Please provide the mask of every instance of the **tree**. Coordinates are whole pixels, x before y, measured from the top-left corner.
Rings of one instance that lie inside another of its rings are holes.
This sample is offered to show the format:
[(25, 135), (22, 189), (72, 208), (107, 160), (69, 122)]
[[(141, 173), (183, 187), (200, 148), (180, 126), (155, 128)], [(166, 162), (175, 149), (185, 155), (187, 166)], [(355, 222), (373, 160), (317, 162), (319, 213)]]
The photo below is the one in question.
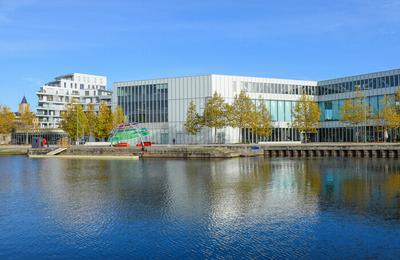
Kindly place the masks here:
[(15, 126), (15, 115), (11, 110), (9, 107), (0, 105), (0, 134), (7, 134), (11, 133)]
[(81, 104), (77, 103), (72, 103), (68, 105), (67, 110), (62, 113), (62, 119), (60, 125), (61, 129), (62, 129), (67, 133), (69, 137), (74, 138), (78, 141), (78, 138), (84, 136), (88, 128), (88, 120)]
[(196, 110), (196, 106), (194, 102), (192, 100), (189, 104), (189, 105), (186, 116), (186, 120), (184, 124), (185, 131), (189, 134), (191, 135), (195, 135), (200, 132), (202, 125), (202, 117), (198, 114)]
[(369, 117), (369, 110), (367, 106), (364, 101), (364, 95), (362, 91), (361, 91), (359, 87), (356, 88), (355, 96), (353, 100), (349, 99), (345, 100), (344, 104), (340, 111), (341, 115), (341, 121), (344, 123), (350, 124), (356, 128), (356, 138), (358, 142), (359, 133), (358, 128), (358, 127), (361, 123), (366, 122)]
[(295, 106), (293, 112), (293, 116), (294, 118), (293, 123), (293, 127), (297, 129), (300, 133), (304, 134), (304, 139), (307, 143), (307, 134), (312, 133), (316, 133), (319, 126), (320, 118), (320, 112), (319, 107), (317, 103), (313, 101), (311, 97), (303, 94), (298, 101)]
[(215, 92), (212, 97), (208, 99), (205, 106), (203, 118), (204, 120), (204, 125), (211, 128), (214, 128), (214, 133), (215, 143), (217, 139), (217, 129), (220, 129), (228, 125), (228, 117), (227, 113), (229, 110), (229, 106), (225, 103), (223, 97), (222, 99), (221, 95), (216, 92)]
[(255, 105), (243, 89), (239, 94), (240, 95), (235, 95), (234, 100), (231, 106), (231, 110), (228, 114), (229, 118), (229, 125), (235, 128), (239, 128), (239, 142), (241, 142), (241, 129), (246, 128), (254, 129), (255, 115)]
[(384, 136), (383, 140), (386, 141), (385, 135), (386, 136), (387, 135), (387, 131), (389, 130), (396, 129), (400, 128), (400, 115), (396, 108), (394, 104), (390, 104), (388, 97), (385, 95), (383, 99), (382, 109), (379, 112), (379, 119), (381, 123), (382, 124), (380, 124), (383, 129)]
[(99, 108), (99, 113), (98, 115), (97, 122), (94, 133), (96, 138), (100, 138), (103, 139), (108, 138), (113, 128), (113, 117), (110, 109), (105, 102), (102, 102)]
[(259, 136), (263, 137), (267, 137), (271, 135), (272, 133), (272, 119), (270, 113), (267, 108), (265, 103), (264, 102), (260, 102), (256, 115), (257, 121), (256, 119), (257, 124), (255, 130), (256, 128), (256, 134)]
[(113, 125), (114, 127), (126, 122), (124, 113), (122, 109), (119, 105), (117, 105), (113, 114)]
[(97, 115), (94, 109), (94, 106), (91, 102), (88, 106), (86, 113), (87, 120), (88, 122), (86, 132), (91, 136), (95, 135), (94, 134), (97, 123)]
[(398, 87), (395, 93), (395, 100), (396, 102), (400, 102), (400, 87)]
[(30, 106), (28, 105), (27, 104), (26, 108), (22, 110), (20, 116), (19, 129), (25, 131), (26, 133), (26, 144), (30, 143), (29, 142), (28, 138), (29, 134), (29, 131), (33, 129), (35, 126), (35, 121), (36, 117), (34, 113), (30, 111)]
[(30, 111), (30, 108), (28, 104), (27, 107), (27, 108), (22, 111), (20, 115), (21, 129), (26, 131), (27, 130), (32, 129), (34, 126), (35, 119), (36, 117), (34, 113)]

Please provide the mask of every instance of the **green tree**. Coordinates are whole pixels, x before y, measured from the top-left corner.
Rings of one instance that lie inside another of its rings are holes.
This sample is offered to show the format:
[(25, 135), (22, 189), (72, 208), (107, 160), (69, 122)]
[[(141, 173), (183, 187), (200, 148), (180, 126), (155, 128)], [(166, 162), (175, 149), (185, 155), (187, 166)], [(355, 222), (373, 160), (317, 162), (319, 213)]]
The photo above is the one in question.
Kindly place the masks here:
[(99, 108), (99, 113), (98, 115), (97, 122), (94, 133), (96, 138), (104, 139), (108, 138), (113, 128), (113, 118), (112, 113), (110, 109), (105, 102), (102, 102)]
[(186, 116), (186, 120), (184, 124), (185, 131), (189, 134), (191, 135), (195, 135), (200, 132), (200, 131), (202, 127), (202, 117), (198, 114), (196, 110), (196, 106), (194, 102), (192, 100), (189, 104), (188, 110)]
[(122, 109), (119, 105), (117, 105), (114, 112), (113, 113), (113, 125), (114, 127), (126, 122), (124, 113)]
[(304, 141), (307, 142), (307, 135), (310, 133), (316, 133), (319, 126), (320, 118), (320, 112), (319, 107), (317, 103), (313, 101), (311, 97), (303, 94), (298, 101), (295, 106), (293, 110), (293, 127), (297, 129), (297, 130), (304, 135)]
[(94, 108), (94, 104), (90, 103), (87, 108), (86, 115), (88, 123), (87, 126), (86, 132), (91, 136), (95, 135), (94, 134), (97, 123), (97, 115)]
[(30, 111), (30, 107), (28, 104), (25, 109), (22, 112), (21, 110), (20, 118), (18, 126), (18, 128), (26, 133), (26, 144), (30, 143), (29, 142), (28, 138), (29, 134), (29, 131), (35, 128), (35, 121), (36, 117), (34, 113)]
[(260, 103), (258, 107), (258, 110), (256, 114), (257, 121), (256, 119), (257, 124), (255, 129), (258, 136), (265, 137), (269, 137), (272, 133), (272, 119), (270, 113), (267, 108), (265, 103), (260, 99)]
[(9, 107), (0, 105), (0, 134), (7, 134), (11, 133), (15, 126), (15, 115), (11, 110)]
[(68, 105), (67, 110), (62, 113), (62, 119), (60, 124), (60, 128), (64, 130), (68, 135), (69, 137), (73, 138), (77, 141), (79, 137), (83, 137), (85, 134), (88, 128), (88, 120), (81, 104), (77, 103), (72, 103)]
[(220, 129), (227, 126), (229, 117), (227, 114), (229, 110), (229, 105), (227, 105), (221, 95), (216, 92), (215, 92), (212, 97), (207, 100), (204, 111), (203, 117), (204, 121), (204, 125), (210, 128), (214, 128), (214, 133), (215, 143), (217, 139), (217, 129)]
[(341, 122), (351, 125), (356, 128), (356, 140), (359, 141), (359, 128), (358, 130), (359, 125), (365, 122), (369, 119), (369, 110), (367, 105), (364, 101), (364, 95), (360, 88), (356, 86), (356, 90), (354, 99), (349, 99), (345, 100), (344, 104), (340, 111), (341, 117)]
[(242, 129), (247, 128), (255, 130), (257, 126), (254, 125), (255, 121), (255, 106), (253, 102), (243, 89), (239, 94), (240, 95), (235, 94), (234, 100), (231, 106), (231, 110), (227, 113), (229, 117), (229, 125), (234, 128), (239, 128), (239, 142), (242, 142), (241, 137)]

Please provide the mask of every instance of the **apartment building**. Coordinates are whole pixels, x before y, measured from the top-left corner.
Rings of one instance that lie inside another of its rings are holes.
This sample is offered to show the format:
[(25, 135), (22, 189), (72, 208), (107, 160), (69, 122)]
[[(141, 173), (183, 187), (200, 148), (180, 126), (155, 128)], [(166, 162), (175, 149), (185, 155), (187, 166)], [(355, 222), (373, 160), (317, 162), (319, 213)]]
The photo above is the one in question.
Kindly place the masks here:
[(85, 111), (90, 103), (94, 104), (96, 112), (97, 111), (101, 102), (106, 102), (111, 108), (112, 95), (112, 91), (107, 90), (107, 79), (105, 76), (77, 73), (73, 73), (56, 77), (53, 81), (49, 82), (42, 86), (36, 94), (38, 98), (37, 115), (40, 128), (58, 128), (59, 124), (61, 120), (62, 112), (66, 111), (67, 105), (72, 102), (78, 102), (83, 104)]

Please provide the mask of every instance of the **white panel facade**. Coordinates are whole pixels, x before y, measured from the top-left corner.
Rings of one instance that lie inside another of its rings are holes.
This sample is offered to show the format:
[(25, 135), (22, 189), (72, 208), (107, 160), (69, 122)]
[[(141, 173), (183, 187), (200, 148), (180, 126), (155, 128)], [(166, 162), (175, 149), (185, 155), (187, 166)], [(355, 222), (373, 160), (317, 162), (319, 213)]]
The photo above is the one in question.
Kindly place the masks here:
[(61, 113), (66, 110), (68, 104), (73, 101), (83, 104), (85, 109), (89, 103), (93, 103), (97, 111), (101, 102), (105, 102), (111, 107), (112, 95), (111, 91), (106, 90), (107, 82), (107, 78), (103, 76), (75, 73), (56, 77), (53, 81), (46, 84), (36, 93), (38, 97), (37, 116), (39, 120), (39, 124), (41, 128), (58, 128), (61, 120)]

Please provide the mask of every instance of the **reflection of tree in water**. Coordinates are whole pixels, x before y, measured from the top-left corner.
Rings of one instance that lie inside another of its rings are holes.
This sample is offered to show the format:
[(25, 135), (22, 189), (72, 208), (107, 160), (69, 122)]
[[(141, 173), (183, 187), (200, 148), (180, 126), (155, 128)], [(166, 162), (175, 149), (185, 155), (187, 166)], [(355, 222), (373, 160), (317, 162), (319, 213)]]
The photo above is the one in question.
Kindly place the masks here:
[(115, 214), (128, 219), (143, 219), (161, 216), (168, 205), (167, 187), (168, 182), (163, 161), (158, 161), (150, 166), (141, 162), (129, 161), (55, 160), (44, 164), (41, 169), (42, 187), (46, 192), (46, 196), (49, 207), (57, 217), (59, 221), (66, 225), (72, 225), (83, 229), (97, 222), (105, 221)]
[(308, 212), (314, 212), (316, 205), (322, 209), (345, 209), (361, 213), (372, 213), (389, 218), (400, 218), (400, 163), (390, 159), (360, 159), (352, 158), (268, 159), (263, 157), (226, 160), (185, 160), (120, 161), (43, 160), (38, 167), (40, 181), (50, 209), (55, 211), (59, 218), (66, 223), (80, 223), (84, 226), (97, 219), (107, 221), (107, 214), (114, 214), (132, 221), (159, 218), (167, 214), (194, 216), (218, 215), (222, 218), (231, 218), (251, 212), (255, 214), (266, 214), (273, 206), (297, 214), (304, 206)]
[(396, 160), (386, 159), (366, 159), (344, 158), (346, 159), (321, 160), (319, 164), (322, 190), (321, 191), (321, 206), (324, 208), (345, 208), (362, 214), (368, 212), (383, 216), (385, 218), (399, 218), (400, 171), (400, 165)]
[[(246, 210), (261, 197), (265, 200), (271, 192), (276, 193), (285, 192), (289, 194), (293, 192), (299, 194), (296, 198), (292, 195), (291, 199), (297, 199), (305, 203), (317, 201), (322, 209), (345, 209), (364, 214), (372, 213), (387, 218), (400, 219), (400, 163), (395, 159), (374, 159), (342, 158), (276, 159), (252, 158), (237, 161), (239, 170), (236, 174), (232, 167), (227, 169), (229, 173), (224, 173), (225, 164), (214, 167), (213, 190), (225, 190), (230, 195), (235, 194), (236, 199), (235, 203), (239, 203), (242, 210)], [(219, 194), (214, 192), (210, 194)]]

